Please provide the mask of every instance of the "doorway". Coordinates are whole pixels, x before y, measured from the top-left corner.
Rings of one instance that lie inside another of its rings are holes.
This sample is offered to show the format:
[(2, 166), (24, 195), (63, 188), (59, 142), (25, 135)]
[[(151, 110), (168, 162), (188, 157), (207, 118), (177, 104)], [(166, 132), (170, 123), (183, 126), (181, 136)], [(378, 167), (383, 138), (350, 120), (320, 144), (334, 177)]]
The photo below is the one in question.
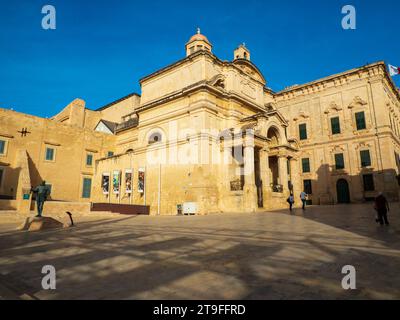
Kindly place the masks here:
[(350, 203), (350, 194), (348, 182), (344, 179), (339, 179), (337, 182), (336, 188), (337, 190), (337, 195), (338, 203), (342, 204), (345, 203)]

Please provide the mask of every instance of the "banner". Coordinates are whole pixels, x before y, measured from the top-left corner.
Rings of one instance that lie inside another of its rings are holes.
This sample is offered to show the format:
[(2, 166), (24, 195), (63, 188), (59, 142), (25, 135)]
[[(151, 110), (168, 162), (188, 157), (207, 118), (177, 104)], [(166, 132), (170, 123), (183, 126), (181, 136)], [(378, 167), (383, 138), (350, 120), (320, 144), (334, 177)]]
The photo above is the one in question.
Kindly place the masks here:
[(145, 183), (145, 169), (143, 168), (139, 168), (138, 171), (138, 192), (140, 193), (144, 193)]
[(133, 173), (132, 169), (126, 169), (125, 172), (125, 191), (127, 194), (131, 194), (132, 192), (132, 173)]
[(102, 186), (103, 194), (109, 194), (109, 185), (110, 177), (110, 173), (103, 173), (102, 176)]
[(113, 171), (113, 190), (114, 194), (119, 194), (120, 190), (120, 171)]

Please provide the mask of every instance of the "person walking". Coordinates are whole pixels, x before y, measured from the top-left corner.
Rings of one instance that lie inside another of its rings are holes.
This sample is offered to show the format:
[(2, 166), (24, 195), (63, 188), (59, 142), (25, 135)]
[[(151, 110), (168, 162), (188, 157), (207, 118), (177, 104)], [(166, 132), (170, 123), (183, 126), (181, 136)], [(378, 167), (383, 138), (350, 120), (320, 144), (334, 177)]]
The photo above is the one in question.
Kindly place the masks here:
[(377, 210), (378, 216), (375, 222), (379, 222), (381, 226), (382, 225), (389, 225), (389, 223), (387, 215), (388, 211), (390, 211), (389, 204), (386, 198), (381, 191), (378, 196), (375, 199), (375, 209)]
[(32, 186), (31, 191), (36, 194), (37, 211), (38, 213), (36, 217), (41, 217), (42, 215), (44, 203), (49, 195), (49, 189), (46, 185), (46, 183), (44, 180), (40, 185), (35, 188), (33, 188)]
[(302, 202), (302, 209), (305, 210), (306, 210), (306, 209), (307, 193), (303, 191), (300, 194), (300, 198)]
[(294, 203), (294, 198), (293, 193), (290, 193), (289, 198), (288, 196), (287, 202), (288, 202), (290, 207), (290, 211), (292, 211), (292, 207)]

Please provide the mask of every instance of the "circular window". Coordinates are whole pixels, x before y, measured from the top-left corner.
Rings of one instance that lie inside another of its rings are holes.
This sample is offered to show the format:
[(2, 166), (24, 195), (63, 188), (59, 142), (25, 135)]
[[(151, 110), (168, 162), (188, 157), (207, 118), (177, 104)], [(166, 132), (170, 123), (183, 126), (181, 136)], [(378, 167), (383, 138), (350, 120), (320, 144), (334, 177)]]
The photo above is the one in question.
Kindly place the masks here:
[(148, 139), (149, 144), (160, 142), (162, 139), (161, 133), (157, 132), (150, 134), (149, 141)]

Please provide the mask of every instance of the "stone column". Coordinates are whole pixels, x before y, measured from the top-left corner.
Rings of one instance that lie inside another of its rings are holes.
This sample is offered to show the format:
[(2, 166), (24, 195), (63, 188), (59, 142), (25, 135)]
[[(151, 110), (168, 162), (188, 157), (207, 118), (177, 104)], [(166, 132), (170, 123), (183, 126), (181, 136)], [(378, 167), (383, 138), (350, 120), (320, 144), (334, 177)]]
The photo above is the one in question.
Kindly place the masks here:
[(257, 189), (255, 183), (254, 150), (254, 138), (251, 136), (245, 138), (244, 145), (244, 173), (245, 179), (244, 190), (244, 210), (248, 211), (255, 212), (257, 207)]
[(281, 155), (278, 157), (278, 161), (279, 179), (279, 185), (280, 183), (283, 187), (284, 194), (289, 192), (288, 187), (288, 183), (287, 164), (287, 156), (285, 155)]
[(271, 178), (270, 176), (269, 161), (268, 148), (264, 148), (260, 150), (260, 176), (262, 181), (263, 203), (265, 209), (267, 203), (271, 197), (271, 193), (270, 182)]
[(296, 202), (299, 198), (299, 196), (303, 188), (302, 186), (301, 177), (299, 166), (299, 162), (298, 159), (292, 158), (291, 157), (290, 161), (291, 179), (293, 187), (293, 190)]

